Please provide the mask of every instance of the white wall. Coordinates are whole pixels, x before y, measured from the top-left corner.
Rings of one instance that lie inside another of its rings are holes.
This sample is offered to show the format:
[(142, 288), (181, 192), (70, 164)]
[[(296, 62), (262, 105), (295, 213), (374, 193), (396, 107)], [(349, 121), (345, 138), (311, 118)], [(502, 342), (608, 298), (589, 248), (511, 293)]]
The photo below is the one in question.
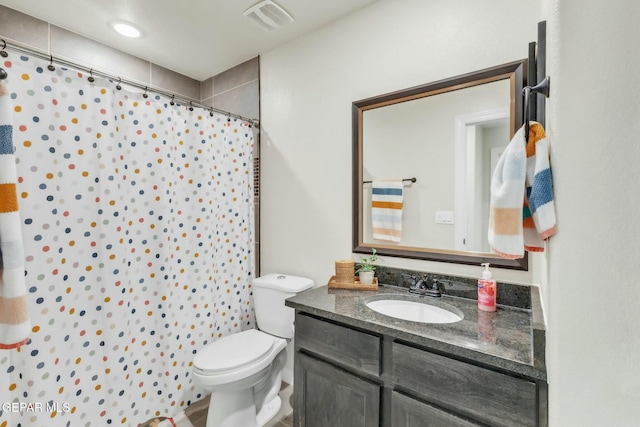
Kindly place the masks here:
[(636, 42), (640, 39), (640, 2), (620, 0), (604, 2), (591, 0), (576, 2), (556, 0), (543, 1), (546, 10), (550, 51), (548, 69), (552, 84), (547, 128), (551, 142), (559, 231), (551, 240), (549, 249), (547, 358), (550, 381), (550, 420), (552, 426), (640, 426), (640, 327), (637, 320), (640, 309), (640, 223), (637, 218), (640, 198), (637, 187), (640, 182), (640, 123), (637, 118), (640, 108), (636, 78), (640, 63)]
[[(425, 0), (381, 1), (318, 31), (261, 56), (261, 83), (262, 169), (261, 264), (262, 272), (284, 272), (311, 277), (319, 285), (326, 284), (334, 269), (334, 260), (351, 257), (351, 103), (357, 100), (497, 65), (526, 57), (528, 43), (536, 39), (540, 10), (538, 2), (514, 2), (510, 0), (470, 1)], [(473, 277), (480, 275), (481, 267), (401, 259), (387, 257), (385, 265)], [(536, 280), (534, 273), (495, 269), (494, 275), (497, 279), (530, 284)]]

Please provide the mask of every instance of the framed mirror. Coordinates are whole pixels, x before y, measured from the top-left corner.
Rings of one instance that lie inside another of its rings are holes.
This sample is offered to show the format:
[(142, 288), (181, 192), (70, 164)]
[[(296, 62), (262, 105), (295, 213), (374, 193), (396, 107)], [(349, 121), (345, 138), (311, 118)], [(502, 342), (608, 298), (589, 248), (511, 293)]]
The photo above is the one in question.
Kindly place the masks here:
[[(520, 260), (504, 259), (491, 252), (487, 240), (490, 180), (495, 163), (517, 129), (522, 126), (522, 89), (526, 83), (526, 59), (354, 102), (352, 106), (353, 138), (353, 252), (368, 253), (375, 247), (380, 255), (475, 265), (486, 262), (496, 267), (528, 270), (528, 253)], [(394, 187), (395, 200), (402, 201), (395, 208), (380, 210), (379, 193), (392, 190), (383, 187)], [(394, 213), (389, 226), (389, 212)], [(372, 197), (377, 203), (372, 207)]]

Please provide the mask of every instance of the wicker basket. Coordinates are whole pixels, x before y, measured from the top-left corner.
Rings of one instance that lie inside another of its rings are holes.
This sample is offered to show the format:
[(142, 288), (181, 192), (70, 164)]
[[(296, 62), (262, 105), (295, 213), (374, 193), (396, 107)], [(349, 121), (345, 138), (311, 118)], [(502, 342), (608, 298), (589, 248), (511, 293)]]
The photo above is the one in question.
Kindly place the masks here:
[(337, 282), (346, 283), (353, 283), (355, 275), (355, 265), (353, 260), (347, 259), (335, 261), (335, 269), (336, 273), (335, 278)]

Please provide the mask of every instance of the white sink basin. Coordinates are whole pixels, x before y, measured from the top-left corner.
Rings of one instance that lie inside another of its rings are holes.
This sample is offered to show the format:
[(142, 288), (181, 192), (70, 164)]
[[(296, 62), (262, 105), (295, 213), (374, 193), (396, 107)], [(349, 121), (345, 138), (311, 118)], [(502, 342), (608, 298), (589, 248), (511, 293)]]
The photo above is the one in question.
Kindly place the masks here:
[(426, 323), (451, 323), (460, 321), (463, 317), (453, 312), (443, 308), (421, 302), (401, 300), (387, 299), (373, 301), (366, 303), (369, 308), (384, 315), (404, 320)]

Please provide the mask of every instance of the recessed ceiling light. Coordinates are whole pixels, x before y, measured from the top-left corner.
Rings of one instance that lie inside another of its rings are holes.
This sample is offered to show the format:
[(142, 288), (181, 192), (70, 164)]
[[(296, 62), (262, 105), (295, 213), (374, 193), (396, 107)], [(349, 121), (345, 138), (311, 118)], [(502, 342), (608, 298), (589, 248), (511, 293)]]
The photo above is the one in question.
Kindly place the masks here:
[(117, 21), (112, 24), (112, 28), (121, 35), (132, 38), (137, 38), (141, 36), (141, 31), (131, 24), (121, 21)]

